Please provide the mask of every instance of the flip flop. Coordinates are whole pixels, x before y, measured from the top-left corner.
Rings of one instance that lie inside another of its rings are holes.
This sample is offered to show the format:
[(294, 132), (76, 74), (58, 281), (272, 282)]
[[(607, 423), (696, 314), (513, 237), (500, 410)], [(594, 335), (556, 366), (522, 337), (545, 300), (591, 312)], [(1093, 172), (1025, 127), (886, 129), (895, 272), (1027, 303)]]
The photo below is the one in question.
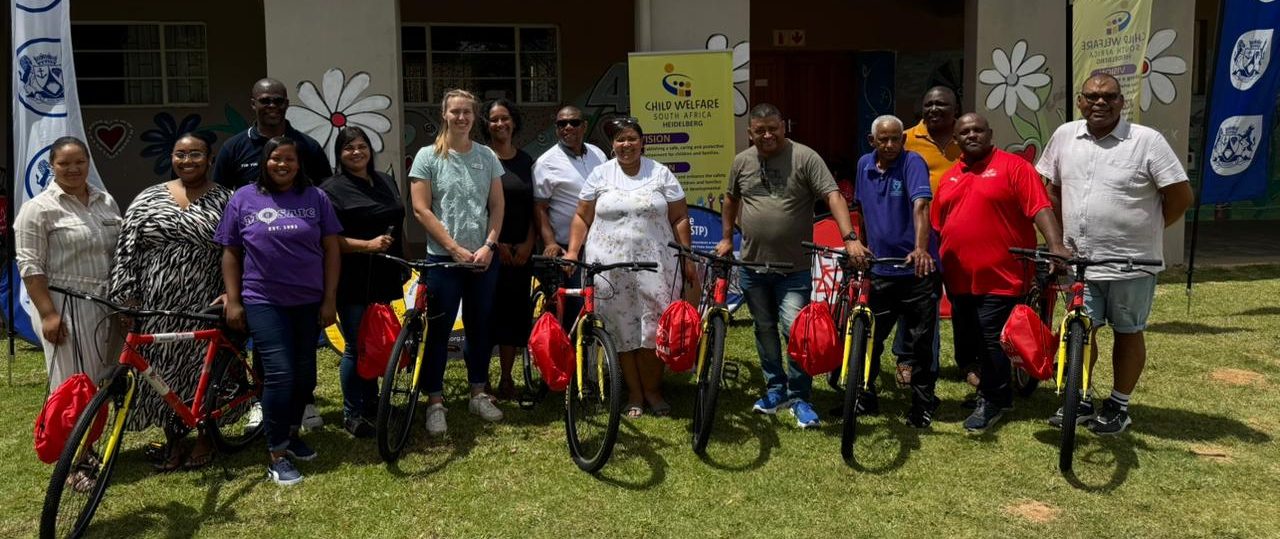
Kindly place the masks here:
[(642, 406), (638, 405), (628, 405), (624, 410), (624, 416), (630, 419), (633, 419), (641, 417), (645, 414)]
[(206, 466), (211, 463), (214, 457), (214, 452), (210, 449), (198, 454), (193, 451), (187, 458), (182, 465), (182, 470), (195, 470)]
[(656, 405), (651, 405), (650, 408), (652, 414), (658, 417), (665, 417), (669, 415), (672, 408), (670, 404), (664, 401)]

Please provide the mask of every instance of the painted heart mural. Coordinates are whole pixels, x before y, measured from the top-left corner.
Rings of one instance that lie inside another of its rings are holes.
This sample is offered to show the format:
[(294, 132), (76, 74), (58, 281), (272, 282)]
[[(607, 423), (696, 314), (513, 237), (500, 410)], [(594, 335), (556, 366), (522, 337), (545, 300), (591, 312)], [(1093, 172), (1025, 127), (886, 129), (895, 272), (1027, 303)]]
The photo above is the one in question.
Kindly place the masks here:
[(132, 125), (122, 120), (100, 120), (91, 124), (89, 128), (90, 138), (101, 151), (104, 156), (110, 159), (117, 157), (132, 139), (133, 131)]

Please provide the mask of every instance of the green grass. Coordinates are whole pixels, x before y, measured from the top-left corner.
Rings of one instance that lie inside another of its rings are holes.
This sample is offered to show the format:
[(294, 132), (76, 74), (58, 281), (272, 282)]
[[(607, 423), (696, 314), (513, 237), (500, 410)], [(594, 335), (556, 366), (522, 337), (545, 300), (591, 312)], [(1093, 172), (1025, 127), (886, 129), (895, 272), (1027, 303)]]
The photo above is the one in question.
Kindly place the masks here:
[[(156, 431), (130, 434), (112, 486), (91, 530), (95, 536), (412, 537), (738, 537), (847, 536), (870, 537), (1274, 537), (1280, 534), (1280, 508), (1274, 493), (1280, 482), (1280, 391), (1280, 266), (1200, 271), (1189, 316), (1180, 274), (1171, 271), (1160, 286), (1148, 339), (1150, 360), (1131, 409), (1136, 423), (1128, 435), (1104, 440), (1081, 430), (1075, 478), (1068, 480), (1056, 470), (1056, 433), (1043, 422), (1057, 405), (1051, 390), (1042, 388), (986, 436), (967, 436), (959, 425), (965, 414), (958, 404), (967, 391), (950, 366), (938, 388), (944, 402), (932, 431), (915, 431), (900, 424), (907, 396), (895, 387), (882, 396), (883, 416), (869, 419), (858, 444), (858, 467), (849, 467), (838, 456), (839, 425), (829, 420), (818, 431), (799, 431), (789, 414), (769, 417), (747, 413), (761, 385), (750, 325), (739, 322), (731, 329), (728, 356), (746, 367), (722, 394), (721, 415), (706, 461), (694, 456), (687, 442), (692, 389), (687, 376), (669, 375), (666, 386), (675, 408), (673, 417), (626, 421), (612, 462), (596, 477), (579, 472), (567, 458), (559, 399), (549, 399), (530, 413), (505, 404), (506, 422), (482, 425), (466, 413), (462, 364), (449, 368), (450, 437), (427, 442), (423, 429), (397, 467), (381, 464), (371, 441), (354, 441), (335, 426), (341, 418), (335, 354), (321, 355), (319, 401), (329, 426), (309, 437), (321, 458), (299, 465), (307, 480), (295, 488), (281, 488), (264, 479), (264, 452), (255, 449), (222, 459), (204, 471), (157, 475), (145, 464), (140, 447), (161, 435)], [(0, 537), (33, 537), (51, 467), (38, 463), (32, 450), (31, 427), (44, 395), (43, 361), (35, 350), (23, 346), (14, 369), (13, 385), (0, 387), (0, 505)], [(1212, 378), (1220, 368), (1260, 373), (1262, 380), (1239, 386)], [(1013, 508), (1036, 502), (1051, 508), (1043, 522), (1020, 515)], [(837, 395), (818, 382), (815, 399), (820, 410), (836, 405)], [(1097, 372), (1101, 394), (1109, 390), (1110, 369), (1106, 351)], [(943, 364), (951, 364), (949, 324), (944, 324)]]

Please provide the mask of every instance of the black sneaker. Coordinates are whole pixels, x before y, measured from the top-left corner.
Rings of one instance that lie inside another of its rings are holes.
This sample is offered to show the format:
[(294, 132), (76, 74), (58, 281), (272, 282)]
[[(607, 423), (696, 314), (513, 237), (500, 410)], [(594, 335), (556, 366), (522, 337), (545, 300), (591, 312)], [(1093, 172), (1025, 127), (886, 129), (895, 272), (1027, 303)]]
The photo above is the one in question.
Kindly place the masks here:
[(976, 408), (979, 398), (978, 394), (975, 392), (968, 395), (961, 403), (962, 408), (971, 410)]
[[(1080, 425), (1094, 418), (1095, 416), (1095, 410), (1094, 405), (1091, 399), (1085, 399), (1078, 404), (1077, 409), (1076, 424)], [(1063, 420), (1063, 408), (1059, 407), (1053, 416), (1048, 419), (1048, 424), (1055, 428), (1061, 428)]]
[(997, 422), (1002, 417), (1003, 411), (1001, 406), (980, 396), (976, 401), (976, 406), (973, 413), (964, 421), (963, 425), (966, 431), (970, 433), (982, 433)]
[(931, 427), (932, 418), (932, 411), (927, 408), (913, 405), (906, 415), (906, 424), (914, 428), (923, 429)]
[(1087, 428), (1094, 433), (1101, 436), (1117, 435), (1124, 432), (1132, 422), (1130, 416), (1127, 411), (1121, 409), (1114, 401), (1108, 399), (1103, 402), (1102, 411), (1086, 424)]
[(344, 418), (344, 428), (349, 434), (355, 438), (373, 438), (376, 434), (376, 428), (367, 420), (361, 417)]
[[(880, 410), (879, 408), (878, 397), (876, 394), (864, 392), (860, 394), (856, 406), (858, 415), (878, 415)], [(842, 418), (844, 413), (843, 409), (843, 405), (828, 409), (828, 415), (832, 418)]]

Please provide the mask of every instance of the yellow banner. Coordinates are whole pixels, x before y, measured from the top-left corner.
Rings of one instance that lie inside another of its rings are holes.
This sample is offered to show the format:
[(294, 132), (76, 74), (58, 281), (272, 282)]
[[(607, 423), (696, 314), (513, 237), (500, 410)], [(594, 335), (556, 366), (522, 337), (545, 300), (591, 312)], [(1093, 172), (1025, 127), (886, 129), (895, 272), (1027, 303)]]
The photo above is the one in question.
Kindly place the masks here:
[(689, 205), (712, 206), (711, 202), (726, 191), (728, 174), (734, 155), (734, 106), (731, 50), (685, 52), (633, 53), (629, 54), (629, 89), (631, 114), (637, 118), (645, 134), (645, 156), (664, 164), (674, 172), (685, 190)]
[[(1073, 92), (1078, 92), (1085, 81), (1095, 73), (1107, 73), (1116, 77), (1120, 83), (1122, 93), (1125, 97), (1124, 118), (1134, 122), (1138, 119), (1143, 70), (1150, 27), (1151, 0), (1076, 0), (1073, 4), (1073, 45), (1072, 50)], [(1074, 118), (1079, 118), (1079, 111), (1073, 106)]]

